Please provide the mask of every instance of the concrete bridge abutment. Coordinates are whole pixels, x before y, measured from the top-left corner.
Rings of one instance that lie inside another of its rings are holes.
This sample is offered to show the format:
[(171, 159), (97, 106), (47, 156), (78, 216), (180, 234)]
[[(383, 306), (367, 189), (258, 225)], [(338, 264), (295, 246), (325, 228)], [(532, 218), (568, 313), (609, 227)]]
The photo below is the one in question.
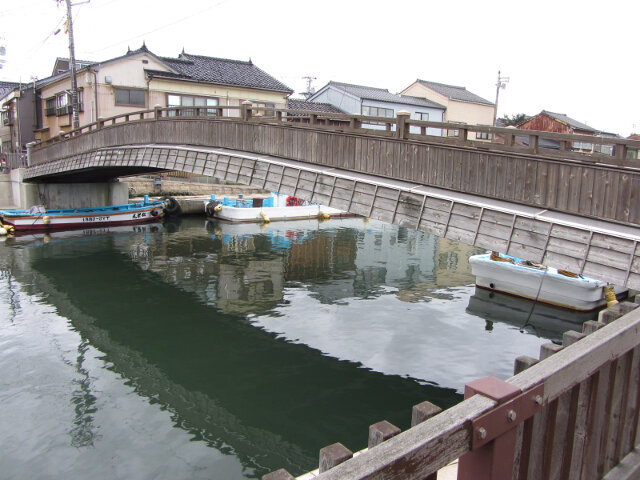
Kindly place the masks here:
[(79, 183), (23, 183), (25, 169), (14, 169), (10, 173), (0, 176), (0, 208), (9, 208), (26, 209), (34, 205), (45, 204), (50, 208), (81, 208), (123, 204), (128, 203), (128, 184), (123, 182)]

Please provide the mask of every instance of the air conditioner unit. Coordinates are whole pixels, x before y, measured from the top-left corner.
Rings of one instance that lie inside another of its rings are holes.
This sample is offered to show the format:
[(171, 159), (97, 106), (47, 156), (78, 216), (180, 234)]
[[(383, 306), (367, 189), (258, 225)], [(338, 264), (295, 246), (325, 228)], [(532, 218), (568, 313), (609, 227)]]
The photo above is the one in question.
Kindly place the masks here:
[(112, 77), (110, 76), (105, 76), (105, 83), (110, 84), (112, 84)]

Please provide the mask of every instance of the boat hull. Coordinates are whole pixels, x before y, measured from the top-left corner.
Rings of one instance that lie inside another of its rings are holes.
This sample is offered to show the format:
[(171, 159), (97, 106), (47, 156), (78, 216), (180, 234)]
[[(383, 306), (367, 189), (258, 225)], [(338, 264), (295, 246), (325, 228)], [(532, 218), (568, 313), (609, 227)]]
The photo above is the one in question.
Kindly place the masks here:
[(0, 218), (3, 224), (12, 225), (16, 231), (46, 231), (62, 229), (89, 228), (135, 224), (158, 221), (162, 218), (163, 210), (163, 202), (155, 202), (150, 204), (130, 204), (107, 207), (72, 209), (49, 210), (38, 213), (32, 213), (28, 211), (0, 211)]
[[(469, 262), (471, 266), (472, 274), (476, 276), (476, 286), (480, 288), (540, 302), (576, 311), (591, 311), (601, 308), (606, 305), (603, 289), (608, 284), (603, 281), (586, 277), (572, 277), (564, 275), (552, 268), (535, 268), (508, 262), (491, 260), (490, 254), (471, 256)], [(624, 295), (627, 290), (620, 288), (616, 288), (616, 294)]]
[(245, 222), (262, 223), (266, 221), (273, 221), (296, 220), (318, 218), (325, 215), (332, 217), (350, 217), (357, 216), (334, 208), (318, 205), (296, 206), (268, 207), (248, 207), (250, 208), (227, 206), (223, 205), (221, 209), (213, 214), (212, 218), (232, 222)]

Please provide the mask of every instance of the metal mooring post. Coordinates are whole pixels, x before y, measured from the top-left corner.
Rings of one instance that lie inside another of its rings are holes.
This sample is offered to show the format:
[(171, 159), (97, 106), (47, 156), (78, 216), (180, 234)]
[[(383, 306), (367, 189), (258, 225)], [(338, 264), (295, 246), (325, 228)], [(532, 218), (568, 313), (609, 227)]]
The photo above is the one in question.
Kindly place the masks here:
[(514, 459), (518, 424), (531, 417), (542, 408), (544, 385), (542, 384), (524, 392), (512, 385), (494, 377), (486, 377), (470, 383), (465, 386), (465, 399), (477, 394), (481, 394), (498, 402), (497, 407), (472, 421), (472, 430), (471, 451), (461, 457), (459, 461), (458, 480), (511, 480), (513, 476)]

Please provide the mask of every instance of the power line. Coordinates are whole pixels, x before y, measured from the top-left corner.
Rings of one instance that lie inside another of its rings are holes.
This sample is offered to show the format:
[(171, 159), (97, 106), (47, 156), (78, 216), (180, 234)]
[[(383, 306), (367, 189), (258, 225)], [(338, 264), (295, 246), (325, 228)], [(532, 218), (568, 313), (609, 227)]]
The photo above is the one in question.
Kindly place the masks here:
[(202, 10), (201, 10), (170, 23), (159, 27), (154, 29), (120, 41), (102, 48), (86, 52), (90, 55), (106, 50), (115, 46), (123, 44), (139, 38), (144, 38), (145, 36), (175, 25), (195, 16), (199, 15), (210, 10), (227, 2), (229, 0), (223, 0), (221, 1)]

